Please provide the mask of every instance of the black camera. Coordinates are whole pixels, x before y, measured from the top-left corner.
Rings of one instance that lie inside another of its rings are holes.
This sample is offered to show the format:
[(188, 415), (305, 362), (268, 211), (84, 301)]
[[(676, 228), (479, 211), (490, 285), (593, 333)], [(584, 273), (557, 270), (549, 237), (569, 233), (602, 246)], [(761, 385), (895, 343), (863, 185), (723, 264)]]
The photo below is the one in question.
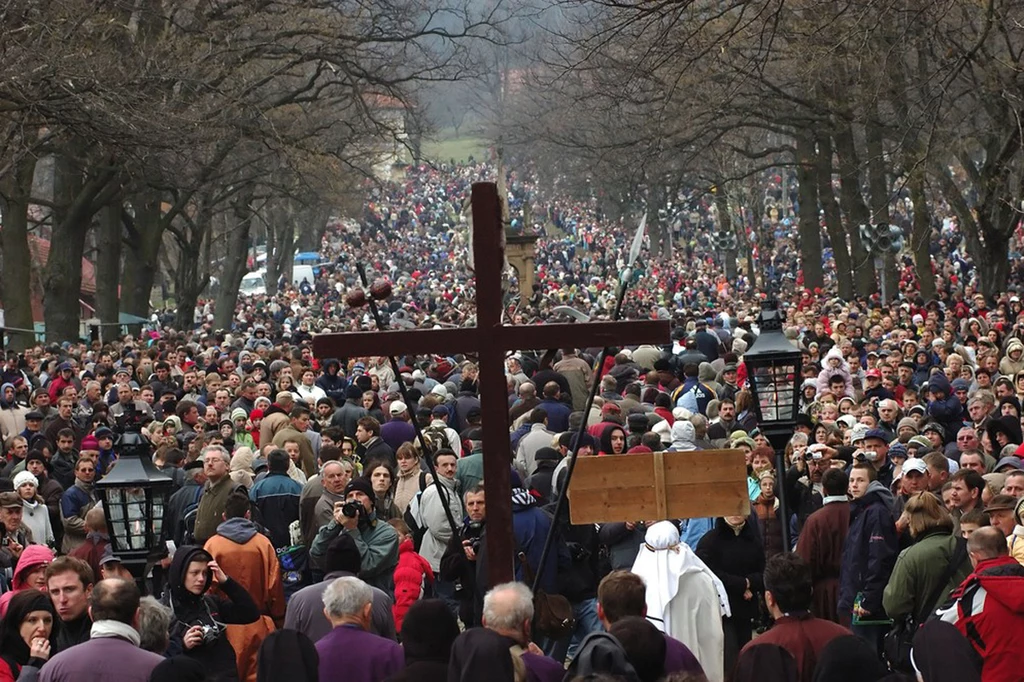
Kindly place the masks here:
[(364, 513), (364, 508), (361, 502), (353, 500), (354, 501), (347, 501), (342, 505), (341, 510), (344, 516), (351, 518), (355, 518)]

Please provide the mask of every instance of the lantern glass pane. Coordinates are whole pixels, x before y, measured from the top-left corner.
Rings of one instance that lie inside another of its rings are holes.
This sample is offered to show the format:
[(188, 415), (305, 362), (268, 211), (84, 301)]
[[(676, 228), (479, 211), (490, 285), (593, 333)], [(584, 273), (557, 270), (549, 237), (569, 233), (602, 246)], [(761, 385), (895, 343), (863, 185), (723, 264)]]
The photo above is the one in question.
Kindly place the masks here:
[(136, 550), (147, 549), (147, 541), (146, 490), (141, 488), (131, 488), (125, 490), (127, 516), (126, 523), (128, 533), (129, 549)]
[(761, 422), (767, 424), (794, 420), (796, 407), (795, 396), (796, 366), (791, 361), (780, 359), (776, 361), (769, 361), (753, 370), (752, 381), (761, 412)]

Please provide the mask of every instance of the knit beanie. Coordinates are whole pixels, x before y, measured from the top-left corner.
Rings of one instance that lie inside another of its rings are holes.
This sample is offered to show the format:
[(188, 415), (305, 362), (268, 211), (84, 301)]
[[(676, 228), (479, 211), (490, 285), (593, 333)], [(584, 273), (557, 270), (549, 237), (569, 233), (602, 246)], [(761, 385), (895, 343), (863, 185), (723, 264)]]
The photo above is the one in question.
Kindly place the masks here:
[(38, 480), (35, 475), (27, 471), (23, 471), (14, 476), (13, 481), (14, 490), (16, 491), (24, 484), (30, 483), (34, 486), (38, 487)]

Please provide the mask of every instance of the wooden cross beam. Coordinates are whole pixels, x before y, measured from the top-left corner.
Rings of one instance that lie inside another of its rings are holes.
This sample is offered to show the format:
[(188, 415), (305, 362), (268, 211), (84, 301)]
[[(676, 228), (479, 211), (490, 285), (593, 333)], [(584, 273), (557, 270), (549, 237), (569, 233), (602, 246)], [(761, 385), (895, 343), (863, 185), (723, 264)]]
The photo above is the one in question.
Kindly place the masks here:
[(670, 342), (670, 323), (666, 321), (636, 321), (513, 326), (504, 325), (501, 318), (503, 309), (502, 274), (504, 270), (503, 233), (498, 192), (495, 183), (477, 183), (472, 186), (473, 249), (476, 284), (477, 327), (456, 329), (360, 332), (316, 335), (312, 344), (317, 358), (414, 355), (466, 352), (475, 353), (479, 359), (484, 457), (488, 575), (491, 586), (513, 579), (515, 545), (512, 532), (510, 468), (512, 460), (504, 360), (508, 351), (560, 348), (649, 344), (664, 344)]
[(569, 489), (571, 522), (577, 524), (655, 520), (737, 515), (748, 516), (750, 508), (744, 455), (740, 450), (704, 450), (692, 451), (581, 457), (577, 459)]

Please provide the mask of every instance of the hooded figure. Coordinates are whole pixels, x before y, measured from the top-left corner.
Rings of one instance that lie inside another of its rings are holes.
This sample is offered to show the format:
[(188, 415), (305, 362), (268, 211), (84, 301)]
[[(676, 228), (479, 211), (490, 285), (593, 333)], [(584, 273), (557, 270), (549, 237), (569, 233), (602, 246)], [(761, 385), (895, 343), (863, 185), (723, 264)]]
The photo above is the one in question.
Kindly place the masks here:
[(928, 389), (933, 395), (933, 400), (927, 404), (927, 414), (933, 419), (944, 427), (946, 443), (953, 442), (957, 432), (962, 424), (963, 411), (963, 405), (953, 392), (950, 382), (943, 372), (935, 372), (928, 383)]
[(587, 635), (581, 643), (579, 651), (570, 664), (566, 674), (566, 679), (590, 679), (599, 675), (607, 675), (622, 682), (639, 682), (640, 679), (633, 666), (627, 659), (622, 646), (616, 638), (607, 632), (599, 631)]
[(291, 682), (316, 682), (319, 678), (319, 656), (314, 644), (306, 635), (298, 631), (286, 629), (272, 632), (259, 648), (257, 682), (276, 682), (287, 679)]
[(47, 546), (34, 544), (26, 546), (18, 562), (13, 578), (11, 591), (7, 592), (0, 596), (0, 618), (5, 615), (11, 599), (16, 593), (29, 589), (45, 589), (45, 581), (41, 584), (34, 584), (29, 582), (29, 576), (35, 569), (44, 568), (54, 560), (54, 553)]
[(16, 388), (13, 383), (4, 383), (0, 388), (0, 430), (1, 442), (6, 443), (7, 439), (13, 436), (21, 434), (25, 429), (25, 415), (29, 412), (28, 408), (17, 403)]
[(991, 420), (987, 426), (988, 434), (994, 451), (997, 452), (1008, 444), (1019, 445), (1023, 442), (1020, 420), (1010, 415), (1005, 415)]
[(812, 682), (877, 682), (888, 674), (887, 668), (879, 659), (870, 645), (859, 637), (851, 634), (834, 639), (822, 649), (819, 655)]
[(831, 377), (838, 375), (842, 377), (845, 385), (843, 395), (835, 396), (837, 400), (844, 396), (855, 398), (849, 366), (838, 347), (834, 346), (827, 353), (823, 362), (823, 368), (819, 373), (815, 383), (817, 394), (821, 394), (828, 390)]
[(389, 678), (387, 682), (446, 682), (453, 643), (460, 634), (457, 620), (442, 600), (437, 599), (419, 600), (411, 606), (405, 616), (401, 630), (405, 662), (405, 669)]
[(232, 455), (230, 466), (230, 478), (236, 483), (245, 487), (247, 490), (251, 490), (253, 483), (253, 473), (252, 466), (255, 456), (252, 450), (246, 446), (242, 446), (237, 448)]
[[(600, 453), (604, 455), (619, 454), (625, 454), (627, 449), (626, 445), (627, 439), (627, 435), (625, 429), (621, 426), (612, 424), (605, 427), (601, 433), (600, 438)], [(620, 453), (615, 453), (613, 448), (612, 437), (617, 430), (622, 436), (622, 444)]]
[(324, 361), (324, 370), (320, 377), (317, 378), (316, 383), (337, 406), (346, 401), (346, 389), (348, 385), (348, 381), (344, 376), (340, 374), (340, 364), (338, 360), (333, 358), (329, 358)]
[[(976, 654), (967, 640), (952, 624), (938, 620), (928, 620), (914, 636), (910, 662), (925, 682), (981, 682), (982, 658)], [(1019, 679), (1020, 670), (1016, 669), (1012, 671), (1012, 676)], [(1011, 679), (993, 677), (992, 679)]]
[(1007, 345), (1005, 355), (1001, 360), (999, 364), (999, 368), (1000, 374), (1007, 376), (1014, 376), (1019, 372), (1024, 370), (1024, 342), (1016, 338), (1012, 338)]
[[(173, 611), (168, 655), (183, 654), (202, 663), (212, 676), (225, 681), (238, 680), (236, 654), (226, 635), (226, 624), (250, 624), (260, 619), (260, 611), (244, 587), (230, 578), (216, 586), (226, 597), (208, 593), (213, 581), (212, 570), (203, 568), (203, 582), (191, 590), (186, 587), (186, 579), (191, 564), (208, 564), (213, 559), (206, 550), (193, 544), (177, 548), (168, 573), (168, 586), (161, 601)], [(202, 642), (191, 648), (185, 647), (184, 636), (194, 626), (202, 626), (205, 630)]]
[(657, 627), (670, 636), (684, 643), (693, 653), (701, 664), (710, 682), (721, 682), (724, 678), (724, 637), (721, 618), (731, 616), (730, 602), (723, 583), (701, 559), (685, 543), (681, 543), (678, 528), (671, 522), (661, 521), (649, 527), (631, 571), (645, 579), (647, 615)]
[(696, 432), (692, 423), (687, 419), (682, 419), (676, 421), (672, 426), (671, 433), (672, 441), (669, 447), (669, 451), (692, 451), (697, 450), (696, 441)]

